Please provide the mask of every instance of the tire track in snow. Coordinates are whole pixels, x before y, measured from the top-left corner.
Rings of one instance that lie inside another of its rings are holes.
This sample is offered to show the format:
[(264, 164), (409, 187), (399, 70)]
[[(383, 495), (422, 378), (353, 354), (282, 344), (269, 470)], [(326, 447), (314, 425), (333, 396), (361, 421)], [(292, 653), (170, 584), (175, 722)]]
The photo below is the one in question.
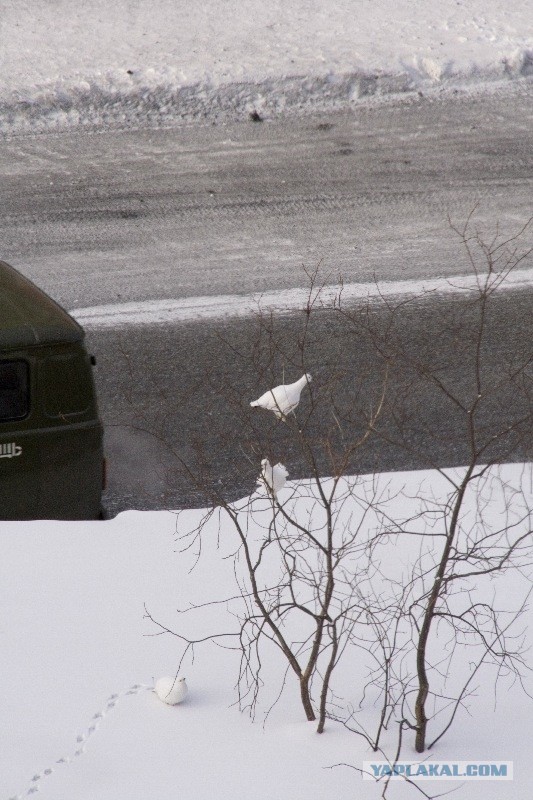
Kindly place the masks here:
[[(429, 203), (446, 211), (450, 204), (441, 199), (439, 192), (409, 190), (365, 191), (356, 194), (283, 197), (262, 197), (255, 199), (244, 196), (225, 201), (185, 203), (173, 202), (171, 212), (173, 218), (186, 220), (191, 217), (202, 219), (231, 219), (246, 216), (285, 216), (305, 213), (356, 210), (362, 207), (382, 206), (388, 204), (410, 206), (418, 210)], [(38, 223), (79, 224), (96, 223), (144, 218), (156, 215), (161, 219), (161, 206), (151, 210), (149, 203), (141, 207), (125, 201), (117, 207), (110, 203), (103, 203), (100, 208), (89, 209), (85, 206), (56, 209), (43, 207), (35, 213), (0, 214), (1, 223), (16, 229)]]

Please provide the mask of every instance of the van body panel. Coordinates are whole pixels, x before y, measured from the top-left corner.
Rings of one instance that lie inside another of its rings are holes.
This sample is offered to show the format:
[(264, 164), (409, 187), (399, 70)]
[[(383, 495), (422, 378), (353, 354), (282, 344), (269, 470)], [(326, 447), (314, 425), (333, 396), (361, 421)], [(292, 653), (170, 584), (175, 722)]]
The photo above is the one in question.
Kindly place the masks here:
[(98, 413), (91, 359), (85, 348), (83, 329), (60, 307), (15, 270), (0, 261), (0, 519), (94, 519), (100, 517), (103, 468), (103, 429)]
[(60, 306), (34, 284), (5, 262), (0, 261), (0, 351), (15, 348), (58, 342), (78, 342), (83, 340), (84, 332), (81, 326)]
[(56, 427), (7, 433), (0, 430), (0, 518), (6, 520), (39, 519), (69, 519), (73, 520), (98, 518), (101, 508), (103, 450), (102, 445), (103, 429), (98, 421), (63, 427)]

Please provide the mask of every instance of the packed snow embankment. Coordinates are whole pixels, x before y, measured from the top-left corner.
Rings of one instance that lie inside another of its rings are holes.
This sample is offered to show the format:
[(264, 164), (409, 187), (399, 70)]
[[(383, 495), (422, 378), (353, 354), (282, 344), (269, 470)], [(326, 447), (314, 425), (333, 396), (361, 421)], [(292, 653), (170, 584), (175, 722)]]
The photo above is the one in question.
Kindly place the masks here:
[(284, 77), (222, 83), (208, 78), (192, 83), (183, 82), (177, 69), (114, 69), (107, 72), (41, 83), (36, 85), (0, 91), (0, 133), (11, 134), (62, 130), (78, 126), (92, 128), (105, 127), (158, 126), (181, 122), (210, 122), (252, 118), (259, 120), (286, 112), (299, 113), (334, 111), (374, 98), (454, 87), (465, 89), (488, 83), (507, 82), (518, 79), (527, 80), (533, 76), (533, 49), (517, 50), (507, 58), (483, 65), (455, 66), (453, 60), (441, 61), (417, 55), (396, 72), (366, 69), (340, 73), (331, 72), (321, 75), (291, 75)]
[[(214, 320), (251, 317), (258, 314), (288, 314), (305, 311), (309, 301), (308, 289), (295, 288), (269, 291), (254, 295), (224, 295), (141, 301), (71, 309), (70, 312), (81, 325), (88, 329), (116, 328), (128, 326), (168, 324), (201, 320)], [(313, 305), (324, 310), (334, 310), (341, 301), (346, 305), (360, 301), (378, 304), (386, 298), (424, 297), (447, 294), (458, 295), (463, 291), (472, 291), (478, 287), (478, 277), (465, 275), (448, 279), (384, 281), (378, 285), (369, 283), (351, 283), (323, 286)], [(529, 269), (517, 269), (510, 273), (499, 287), (499, 291), (515, 291), (533, 287), (533, 271)]]
[[(57, 800), (144, 800), (148, 797), (249, 800), (251, 793), (258, 800), (290, 796), (321, 800), (326, 796), (349, 800), (362, 795), (358, 768), (365, 761), (383, 756), (371, 753), (364, 738), (331, 721), (323, 738), (304, 720), (289, 678), (281, 700), (277, 677), (284, 681), (278, 648), (267, 648), (261, 670), (263, 682), (257, 725), (234, 707), (241, 651), (205, 641), (182, 665), (191, 694), (175, 709), (154, 694), (154, 677), (176, 669), (184, 640), (162, 634), (148, 619), (148, 610), (170, 630), (200, 638), (208, 634), (235, 630), (236, 573), (234, 528), (227, 519), (200, 509), (179, 512), (126, 512), (107, 522), (4, 522), (1, 527), (3, 556), (0, 565), (2, 603), (3, 691), (0, 697), (0, 711), (10, 730), (0, 754), (1, 800), (36, 795)], [(454, 794), (462, 800), (511, 800), (528, 797), (530, 704), (520, 683), (531, 693), (531, 676), (526, 667), (520, 681), (511, 670), (501, 670), (496, 695), (494, 664), (478, 675), (474, 667), (476, 649), (462, 639), (452, 648), (447, 635), (433, 636), (434, 675), (442, 669), (442, 654), (459, 656), (446, 681), (446, 697), (457, 680), (476, 678), (456, 720), (434, 753), (438, 761), (514, 760), (515, 781), (470, 782)], [(362, 530), (371, 534), (378, 517), (365, 511), (369, 500), (400, 528), (389, 530), (373, 554), (376, 597), (404, 591), (406, 573), (423, 558), (426, 568), (432, 548), (420, 548), (420, 532), (439, 534), (434, 511), (450, 494), (449, 478), (461, 475), (460, 469), (444, 473), (419, 472), (347, 478), (337, 505), (339, 532), (365, 518)], [(527, 535), (530, 524), (526, 510), (531, 507), (531, 472), (522, 465), (507, 465), (496, 469), (495, 484), (485, 481), (470, 493), (464, 516), (464, 539), (479, 570), (488, 551), (498, 560), (503, 541), (498, 532), (502, 523), (515, 540)], [(531, 592), (529, 537), (521, 542), (523, 567), (488, 573), (484, 587), (465, 565), (463, 590), (446, 594), (445, 610), (454, 602), (513, 609)], [(370, 725), (378, 710), (371, 692), (359, 703), (361, 690), (375, 666), (371, 652), (361, 646), (336, 673), (334, 699), (336, 710), (351, 706), (364, 726)], [(279, 490), (282, 507), (317, 526), (321, 518), (312, 481), (290, 482)], [(272, 503), (259, 491), (232, 507), (248, 517), (247, 537), (260, 544), (271, 529)], [(196, 547), (183, 549), (178, 538), (206, 519), (206, 539), (199, 561)], [(279, 560), (265, 557), (265, 587), (277, 587)], [(480, 551), (471, 538), (480, 512), (487, 523)], [(391, 795), (400, 800), (413, 800), (421, 794), (402, 782)], [(532, 609), (524, 606), (516, 641), (531, 627)], [(364, 798), (382, 797), (383, 784), (365, 785)], [(402, 757), (415, 759), (407, 733)], [(441, 794), (450, 785), (433, 784), (432, 795)], [(506, 612), (501, 618), (506, 632), (512, 617)], [(396, 747), (395, 724), (387, 734)], [(361, 572), (358, 585), (367, 580)]]
[(533, 35), (529, 0), (445, 0), (415, 3), (411, 0), (331, 0), (326, 4), (313, 0), (270, 1), (246, 0), (234, 4), (211, 0), (196, 4), (166, 0), (160, 2), (89, 0), (80, 5), (64, 0), (22, 3), (6, 0), (2, 5), (2, 68), (0, 76), (0, 131), (17, 132), (60, 129), (80, 124), (88, 126), (168, 124), (173, 121), (235, 119), (254, 112), (261, 117), (286, 111), (327, 110), (376, 96), (436, 87), (526, 78), (533, 74)]

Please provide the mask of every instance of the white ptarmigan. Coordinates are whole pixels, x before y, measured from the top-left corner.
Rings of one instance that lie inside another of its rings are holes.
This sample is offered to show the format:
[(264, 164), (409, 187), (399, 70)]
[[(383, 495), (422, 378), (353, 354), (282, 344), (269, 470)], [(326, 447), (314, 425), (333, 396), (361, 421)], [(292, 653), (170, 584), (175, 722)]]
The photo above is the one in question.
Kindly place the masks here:
[(258, 485), (266, 487), (272, 494), (275, 500), (278, 500), (277, 492), (284, 488), (288, 474), (286, 467), (280, 463), (272, 466), (266, 458), (261, 461), (261, 474), (257, 481)]
[(171, 705), (175, 705), (183, 701), (188, 693), (188, 689), (185, 678), (167, 677), (161, 677), (155, 684), (154, 690), (158, 697), (165, 703)]
[(261, 407), (271, 411), (275, 414), (278, 419), (285, 420), (288, 414), (294, 410), (299, 404), (301, 392), (305, 386), (311, 382), (312, 376), (308, 373), (302, 376), (299, 380), (292, 384), (278, 386), (266, 392), (256, 400), (249, 403), (253, 407)]

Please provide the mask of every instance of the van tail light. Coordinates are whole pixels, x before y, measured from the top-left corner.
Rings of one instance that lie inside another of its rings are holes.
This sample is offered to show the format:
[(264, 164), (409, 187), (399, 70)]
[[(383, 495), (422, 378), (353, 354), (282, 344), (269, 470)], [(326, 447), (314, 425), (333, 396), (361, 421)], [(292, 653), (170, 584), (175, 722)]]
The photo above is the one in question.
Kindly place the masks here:
[(102, 490), (105, 490), (107, 487), (107, 459), (104, 457), (102, 461)]

